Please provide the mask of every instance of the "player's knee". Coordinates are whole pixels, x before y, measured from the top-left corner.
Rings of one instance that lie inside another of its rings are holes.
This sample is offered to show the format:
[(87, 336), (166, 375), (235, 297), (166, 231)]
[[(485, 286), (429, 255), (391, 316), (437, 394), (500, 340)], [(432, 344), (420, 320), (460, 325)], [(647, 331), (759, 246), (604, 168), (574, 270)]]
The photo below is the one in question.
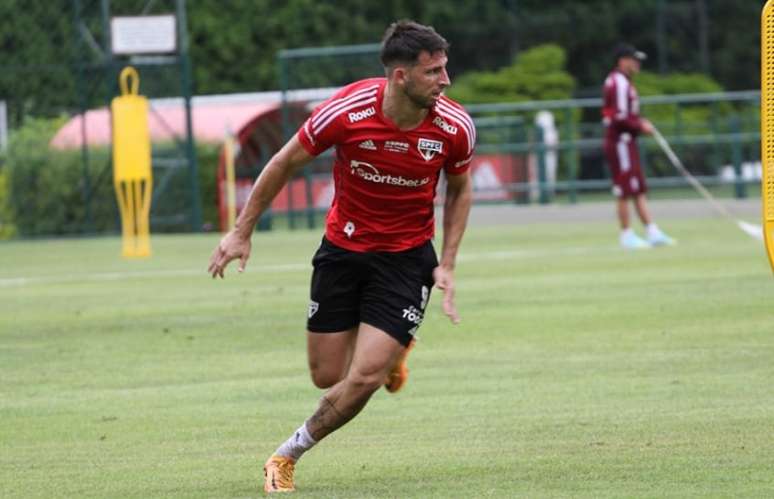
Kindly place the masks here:
[(386, 375), (379, 371), (351, 370), (347, 377), (347, 380), (355, 390), (365, 393), (372, 393), (381, 387), (385, 381)]
[(341, 374), (328, 371), (321, 369), (312, 369), (310, 374), (314, 385), (319, 388), (326, 389), (331, 387), (340, 381), (342, 378)]
[(309, 366), (310, 376), (314, 385), (319, 388), (323, 389), (331, 387), (343, 379), (345, 372), (345, 368), (334, 362), (324, 362), (314, 357), (309, 359)]

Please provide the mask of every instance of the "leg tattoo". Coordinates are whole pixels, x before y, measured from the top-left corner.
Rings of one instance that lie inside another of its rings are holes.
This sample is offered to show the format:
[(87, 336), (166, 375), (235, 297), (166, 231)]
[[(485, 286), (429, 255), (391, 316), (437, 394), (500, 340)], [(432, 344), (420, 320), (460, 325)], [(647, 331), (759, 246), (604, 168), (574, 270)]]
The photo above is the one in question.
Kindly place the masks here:
[(346, 422), (344, 417), (336, 408), (334, 404), (327, 396), (323, 396), (316, 411), (307, 422), (307, 426), (312, 437), (318, 441), (326, 435), (333, 432)]
[(307, 422), (307, 428), (310, 434), (317, 442), (329, 434), (335, 431), (348, 422), (358, 414), (366, 404), (371, 394), (369, 394), (361, 399), (351, 400), (349, 404), (344, 403), (338, 384), (323, 396), (316, 411)]

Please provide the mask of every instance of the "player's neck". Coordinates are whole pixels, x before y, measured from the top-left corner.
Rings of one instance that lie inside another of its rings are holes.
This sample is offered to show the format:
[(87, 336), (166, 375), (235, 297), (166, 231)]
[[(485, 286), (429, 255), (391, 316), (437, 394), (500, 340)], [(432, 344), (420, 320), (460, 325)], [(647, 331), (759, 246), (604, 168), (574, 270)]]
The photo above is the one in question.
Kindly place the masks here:
[(401, 130), (409, 130), (415, 128), (421, 124), (428, 114), (429, 110), (418, 106), (397, 89), (390, 85), (389, 80), (384, 91), (384, 96), (382, 104), (382, 113)]

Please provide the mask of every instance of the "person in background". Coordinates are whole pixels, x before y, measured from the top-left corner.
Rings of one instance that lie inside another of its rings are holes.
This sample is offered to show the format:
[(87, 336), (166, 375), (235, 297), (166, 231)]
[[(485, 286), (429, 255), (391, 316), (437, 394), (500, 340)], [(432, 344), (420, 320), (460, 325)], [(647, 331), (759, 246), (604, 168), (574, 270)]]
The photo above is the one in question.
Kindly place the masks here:
[[(674, 244), (674, 240), (663, 232), (653, 220), (649, 212), (647, 200), (647, 184), (641, 167), (637, 139), (640, 134), (652, 134), (653, 124), (639, 115), (639, 100), (637, 91), (632, 82), (632, 77), (640, 71), (641, 64), (647, 57), (645, 53), (628, 44), (621, 44), (615, 48), (614, 67), (604, 82), (602, 115), (605, 128), (604, 151), (613, 184), (612, 191), (616, 199), (617, 215), (621, 230), (619, 240), (621, 246), (627, 249), (635, 249)], [(632, 200), (637, 213), (646, 231), (644, 239), (636, 234), (630, 225), (629, 200)]]

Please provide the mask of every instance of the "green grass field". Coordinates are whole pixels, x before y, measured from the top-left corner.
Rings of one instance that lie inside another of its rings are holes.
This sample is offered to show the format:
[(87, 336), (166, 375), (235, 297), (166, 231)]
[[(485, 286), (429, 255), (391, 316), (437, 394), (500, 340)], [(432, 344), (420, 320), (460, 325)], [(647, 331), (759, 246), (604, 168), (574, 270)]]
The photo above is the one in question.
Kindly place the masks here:
[[(298, 497), (332, 498), (615, 497), (774, 497), (774, 281), (761, 245), (724, 220), (666, 221), (661, 225), (680, 240), (679, 246), (629, 253), (619, 250), (611, 222), (569, 226), (553, 224), (468, 229), (457, 273), (462, 324), (453, 328), (442, 314), (435, 293), (410, 362), (412, 373), (407, 387), (397, 396), (380, 389), (362, 415), (307, 454), (297, 468)], [(321, 236), (318, 232), (257, 234), (246, 274), (238, 275), (232, 265), (224, 282), (211, 280), (204, 269), (218, 236), (154, 236), (152, 260), (122, 261), (117, 238), (9, 242), (0, 248), (0, 496), (21, 498), (192, 497), (223, 498), (260, 496), (262, 462), (314, 409), (320, 394), (307, 375), (304, 329), (311, 255)]]

